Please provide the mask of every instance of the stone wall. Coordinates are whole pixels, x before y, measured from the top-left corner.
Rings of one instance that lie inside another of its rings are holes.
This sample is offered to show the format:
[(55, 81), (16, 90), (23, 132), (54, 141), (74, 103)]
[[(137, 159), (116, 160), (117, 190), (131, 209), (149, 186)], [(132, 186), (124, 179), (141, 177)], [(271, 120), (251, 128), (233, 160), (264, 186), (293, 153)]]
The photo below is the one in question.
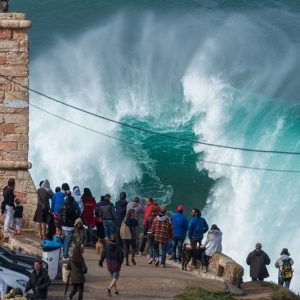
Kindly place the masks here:
[(223, 281), (226, 282), (230, 283), (238, 287), (240, 287), (244, 273), (244, 270), (242, 266), (237, 263), (231, 258), (222, 253), (214, 253), (209, 262), (209, 271), (212, 272)]
[(29, 98), (28, 88), (29, 84), (29, 77), (28, 62), (29, 58), (28, 45), (28, 36), (27, 29), (31, 27), (31, 21), (27, 20), (25, 15), (20, 13), (0, 13), (0, 190), (0, 201), (2, 201), (2, 189), (7, 184), (7, 180), (12, 177), (16, 179), (16, 194), (24, 204), (24, 211), (25, 219), (29, 220), (32, 216), (37, 201), (36, 196), (36, 190), (30, 175), (29, 170), (32, 164), (28, 160), (29, 139), (28, 135), (29, 127), (29, 110), (28, 106)]

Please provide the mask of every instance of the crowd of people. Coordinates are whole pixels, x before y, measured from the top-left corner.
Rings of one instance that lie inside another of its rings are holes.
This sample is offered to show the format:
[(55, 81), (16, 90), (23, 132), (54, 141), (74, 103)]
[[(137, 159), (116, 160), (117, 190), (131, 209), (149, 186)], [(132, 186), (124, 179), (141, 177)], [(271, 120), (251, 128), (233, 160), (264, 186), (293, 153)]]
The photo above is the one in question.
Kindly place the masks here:
[[(121, 192), (118, 200), (113, 205), (110, 194), (104, 194), (98, 203), (89, 188), (84, 188), (82, 195), (79, 187), (75, 185), (71, 191), (69, 184), (64, 183), (53, 192), (47, 179), (40, 182), (40, 186), (37, 192), (37, 205), (33, 220), (38, 224), (39, 236), (42, 240), (51, 239), (55, 235), (62, 237), (63, 249), (62, 260), (68, 264), (73, 288), (67, 299), (72, 299), (78, 291), (78, 300), (83, 299), (86, 266), (83, 255), (85, 247), (94, 246), (96, 242), (102, 244), (102, 250), (99, 262), (101, 268), (106, 258), (107, 268), (113, 278), (105, 292), (111, 297), (112, 293), (118, 296), (117, 282), (120, 275), (121, 266), (124, 259), (126, 266), (136, 265), (135, 254), (147, 252), (149, 259), (148, 263), (157, 267), (166, 268), (167, 257), (175, 263), (182, 263), (183, 246), (187, 236), (192, 250), (203, 249), (200, 260), (204, 272), (208, 271), (209, 260), (215, 252), (222, 252), (222, 232), (215, 223), (210, 228), (197, 207), (191, 211), (192, 218), (188, 219), (184, 212), (185, 208), (182, 204), (177, 205), (175, 213), (169, 215), (166, 208), (158, 204), (149, 196), (146, 201), (144, 206), (138, 196), (128, 203), (126, 192)], [(3, 191), (3, 201), (1, 205), (1, 212), (5, 215), (4, 232), (8, 231), (11, 226), (15, 226), (15, 234), (21, 234), (23, 207), (15, 195), (15, 181), (12, 177)], [(268, 276), (266, 266), (271, 262), (268, 256), (261, 248), (261, 244), (257, 243), (255, 250), (247, 256), (247, 263), (250, 267), (250, 275), (253, 281), (262, 280)], [(45, 289), (44, 294), (40, 295), (38, 299), (46, 299), (47, 290), (50, 283), (38, 260), (34, 266), (35, 272), (27, 285), (26, 290), (33, 289), (35, 294), (38, 289), (34, 285), (37, 281), (37, 276), (42, 276)], [(287, 260), (291, 266), (294, 262), (289, 256), (288, 249), (283, 249), (281, 258), (276, 261), (276, 267), (280, 269), (279, 284), (289, 287), (291, 279), (283, 276)], [(72, 244), (74, 245), (73, 252), (70, 260), (69, 252)], [(197, 267), (196, 256), (193, 256), (192, 264)], [(205, 232), (207, 235), (206, 240), (202, 243)]]

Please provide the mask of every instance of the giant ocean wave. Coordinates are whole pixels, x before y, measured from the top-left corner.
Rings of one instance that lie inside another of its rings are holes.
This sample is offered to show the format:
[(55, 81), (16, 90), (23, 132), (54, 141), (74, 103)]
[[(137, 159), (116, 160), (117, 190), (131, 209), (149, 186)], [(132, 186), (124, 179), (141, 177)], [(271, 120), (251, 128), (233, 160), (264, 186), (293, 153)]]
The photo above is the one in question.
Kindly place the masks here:
[[(291, 28), (300, 24), (300, 15), (287, 9), (270, 7), (227, 12), (215, 6), (208, 9), (187, 10), (184, 14), (174, 9), (166, 12), (144, 9), (133, 11), (119, 11), (88, 31), (80, 32), (74, 37), (67, 38), (62, 35), (51, 48), (34, 57), (31, 67), (31, 87), (78, 107), (139, 127), (187, 139), (239, 147), (272, 150), (300, 151), (300, 121), (299, 88), (295, 78), (300, 65), (299, 38)], [(217, 223), (224, 233), (224, 251), (244, 266), (247, 255), (259, 240), (274, 262), (283, 247), (288, 247), (296, 262), (300, 260), (298, 235), (300, 230), (298, 225), (300, 184), (297, 173), (270, 172), (231, 167), (210, 162), (264, 168), (300, 170), (300, 157), (291, 155), (252, 153), (178, 141), (120, 126), (63, 106), (31, 93), (30, 98), (32, 103), (70, 120), (134, 144), (123, 143), (88, 131), (32, 108), (30, 112), (30, 158), (33, 163), (32, 174), (36, 183), (47, 176), (54, 186), (66, 181), (73, 185), (90, 186), (97, 198), (107, 191), (116, 196), (122, 188), (130, 195), (153, 196), (173, 209), (176, 203), (184, 202), (188, 210), (196, 206), (204, 208), (204, 214), (210, 224)], [(271, 279), (276, 282), (276, 269), (270, 266)], [(295, 279), (291, 287), (300, 291)], [(295, 265), (295, 276), (300, 275), (300, 269)]]

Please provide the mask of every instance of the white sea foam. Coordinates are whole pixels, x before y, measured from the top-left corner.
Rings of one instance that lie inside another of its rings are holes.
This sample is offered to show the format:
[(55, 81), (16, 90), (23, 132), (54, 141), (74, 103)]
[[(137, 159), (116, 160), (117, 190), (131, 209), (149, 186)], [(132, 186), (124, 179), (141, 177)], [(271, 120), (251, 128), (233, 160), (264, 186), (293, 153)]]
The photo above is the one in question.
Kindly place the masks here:
[[(292, 175), (284, 173), (270, 173), (259, 171), (249, 170), (207, 163), (200, 160), (198, 164), (199, 169), (208, 169), (212, 178), (219, 179), (211, 191), (205, 210), (205, 215), (208, 219), (210, 224), (217, 223), (224, 233), (224, 252), (233, 257), (246, 268), (245, 277), (249, 279), (245, 259), (248, 253), (253, 250), (256, 242), (261, 242), (265, 251), (271, 256), (272, 263), (269, 269), (272, 281), (276, 281), (277, 272), (273, 265), (283, 247), (288, 247), (296, 260), (300, 259), (297, 249), (300, 245), (295, 238), (300, 232), (295, 216), (300, 212), (296, 202), (299, 186), (296, 174)], [(217, 80), (191, 70), (183, 78), (185, 100), (192, 104), (192, 112), (197, 114), (202, 113), (194, 127), (195, 133), (200, 136), (200, 141), (226, 145), (233, 145), (243, 147), (249, 147), (247, 139), (251, 130), (248, 126), (257, 115), (247, 108), (248, 113), (246, 118), (237, 123), (234, 113), (238, 100), (234, 101), (231, 94), (226, 94), (227, 85)], [(290, 160), (284, 160), (282, 156), (278, 156), (274, 160), (274, 155), (257, 153), (256, 154), (221, 148), (217, 148), (198, 145), (194, 147), (196, 152), (203, 153), (203, 159), (207, 161), (218, 162), (235, 165), (245, 165), (263, 168), (274, 167), (274, 162), (277, 168), (294, 168)], [(286, 130), (284, 116), (276, 116), (271, 108), (268, 116), (261, 115), (262, 121), (252, 134), (260, 138), (250, 147), (259, 149), (273, 149), (277, 147), (279, 139), (284, 135)], [(297, 282), (293, 282), (293, 288), (299, 289)], [(299, 268), (295, 267), (295, 275), (299, 274)], [(294, 159), (299, 164), (300, 160)]]

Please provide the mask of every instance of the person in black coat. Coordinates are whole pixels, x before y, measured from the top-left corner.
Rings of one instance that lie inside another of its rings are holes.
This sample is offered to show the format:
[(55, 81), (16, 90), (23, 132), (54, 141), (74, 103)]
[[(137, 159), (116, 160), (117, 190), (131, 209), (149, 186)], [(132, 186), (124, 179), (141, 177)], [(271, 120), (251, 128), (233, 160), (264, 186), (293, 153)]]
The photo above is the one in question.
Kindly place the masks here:
[(266, 266), (270, 264), (270, 259), (268, 255), (262, 250), (262, 246), (261, 243), (257, 243), (254, 251), (250, 252), (247, 257), (246, 262), (250, 267), (250, 276), (252, 279), (252, 281), (264, 281), (264, 278), (270, 277), (267, 269)]
[(116, 233), (119, 245), (122, 246), (122, 244), (120, 236), (120, 228), (123, 221), (126, 215), (127, 207), (128, 202), (127, 202), (126, 198), (127, 196), (125, 192), (121, 192), (120, 195), (120, 199), (115, 203), (116, 217), (116, 221), (115, 219), (116, 225)]
[(33, 271), (29, 280), (26, 285), (25, 292), (26, 293), (31, 290), (33, 291), (34, 297), (33, 299), (38, 300), (45, 300), (47, 299), (48, 289), (51, 283), (47, 270), (43, 269), (41, 260), (36, 260), (34, 263), (34, 271)]

